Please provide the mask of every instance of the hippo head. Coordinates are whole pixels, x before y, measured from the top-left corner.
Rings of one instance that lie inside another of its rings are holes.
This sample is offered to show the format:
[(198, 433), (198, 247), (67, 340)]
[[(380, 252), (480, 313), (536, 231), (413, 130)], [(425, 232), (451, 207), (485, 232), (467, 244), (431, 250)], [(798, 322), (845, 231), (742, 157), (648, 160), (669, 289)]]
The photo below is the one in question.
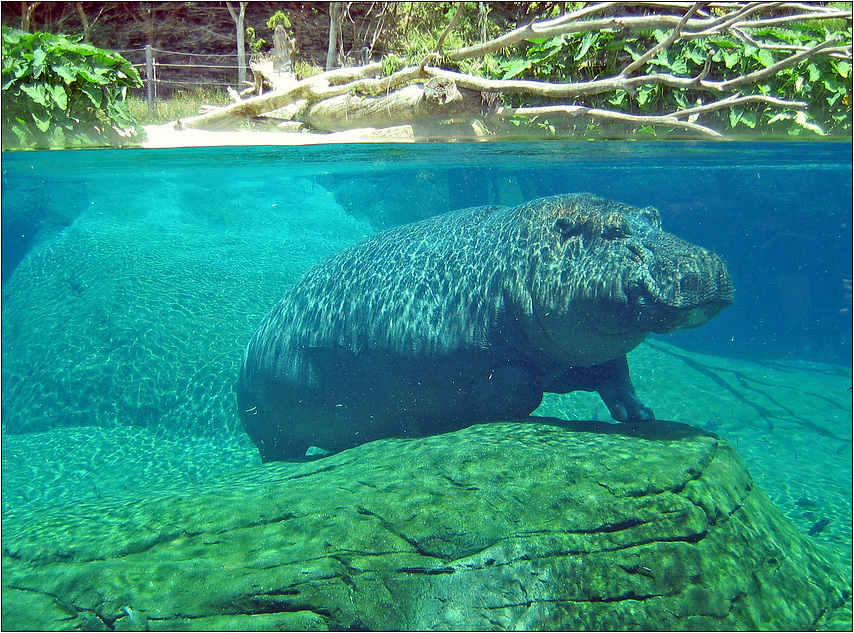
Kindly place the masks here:
[(652, 208), (639, 209), (586, 194), (573, 194), (535, 201), (542, 248), (534, 249), (535, 269), (531, 300), (530, 337), (546, 354), (561, 362), (578, 366), (595, 365), (620, 356), (637, 346), (650, 332), (663, 333), (700, 326), (733, 302), (733, 289), (730, 275), (723, 261), (715, 254), (662, 231), (658, 212)]

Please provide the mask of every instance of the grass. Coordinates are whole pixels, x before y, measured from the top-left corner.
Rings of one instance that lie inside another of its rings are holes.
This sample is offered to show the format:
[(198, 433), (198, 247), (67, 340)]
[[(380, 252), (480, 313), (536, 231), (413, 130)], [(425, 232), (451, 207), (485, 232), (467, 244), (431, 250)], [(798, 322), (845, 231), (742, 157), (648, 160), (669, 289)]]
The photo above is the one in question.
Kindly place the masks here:
[(142, 125), (161, 124), (199, 114), (201, 108), (206, 105), (219, 106), (227, 105), (231, 102), (227, 94), (223, 91), (199, 90), (187, 90), (183, 91), (177, 91), (167, 99), (160, 99), (155, 101), (155, 113), (149, 116), (148, 105), (145, 98), (132, 95), (128, 97), (128, 104), (131, 116)]

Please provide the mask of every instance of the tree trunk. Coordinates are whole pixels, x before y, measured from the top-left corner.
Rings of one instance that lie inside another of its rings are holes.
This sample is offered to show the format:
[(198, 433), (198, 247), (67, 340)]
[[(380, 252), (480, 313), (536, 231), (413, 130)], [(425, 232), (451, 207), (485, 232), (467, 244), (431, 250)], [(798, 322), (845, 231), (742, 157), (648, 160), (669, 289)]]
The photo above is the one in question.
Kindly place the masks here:
[(22, 3), (22, 8), (21, 29), (26, 32), (30, 32), (33, 25), (33, 20), (32, 18), (34, 10), (41, 4), (42, 4), (40, 0), (35, 2), (26, 2)]
[(339, 42), (341, 38), (341, 29), (345, 7), (345, 2), (331, 2), (329, 5), (330, 25), (329, 30), (329, 36), (326, 66), (327, 71), (338, 67), (338, 62)]
[(76, 9), (81, 21), (83, 29), (83, 42), (90, 43), (91, 39), (91, 26), (88, 19), (83, 6), (83, 2), (75, 2)]
[(295, 50), (295, 40), (289, 37), (284, 27), (279, 23), (274, 30), (274, 44), (273, 71), (277, 73), (293, 73), (293, 54)]
[(242, 0), (239, 4), (239, 13), (235, 12), (230, 2), (226, 3), (230, 14), (236, 25), (237, 54), (238, 58), (238, 82), (239, 86), (243, 86), (246, 81), (245, 44), (245, 32), (244, 23), (246, 7), (248, 3)]
[(371, 96), (344, 94), (314, 103), (301, 112), (296, 118), (318, 130), (329, 131), (340, 131), (366, 127), (383, 128), (418, 122), (425, 122), (462, 117), (471, 118), (480, 114), (480, 101), (472, 96), (464, 97), (453, 82), (441, 79), (432, 79), (425, 85), (410, 85), (381, 96)]
[(375, 76), (381, 72), (382, 66), (379, 62), (366, 66), (338, 70), (311, 77), (265, 95), (249, 99), (196, 116), (176, 121), (182, 128), (209, 129), (220, 129), (233, 125), (242, 120), (259, 116), (276, 109), (281, 108), (303, 99), (340, 96), (348, 91), (347, 86), (351, 82)]

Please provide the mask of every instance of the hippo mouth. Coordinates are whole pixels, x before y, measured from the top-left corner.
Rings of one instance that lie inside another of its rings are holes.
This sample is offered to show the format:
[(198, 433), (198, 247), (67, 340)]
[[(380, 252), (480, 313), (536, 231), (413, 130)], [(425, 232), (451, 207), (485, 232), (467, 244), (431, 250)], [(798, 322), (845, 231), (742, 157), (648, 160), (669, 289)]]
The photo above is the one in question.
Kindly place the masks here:
[(636, 322), (644, 329), (659, 334), (665, 334), (678, 329), (689, 329), (698, 327), (706, 323), (732, 302), (721, 299), (714, 299), (695, 306), (687, 307), (675, 307), (642, 295), (636, 299), (634, 311), (637, 316)]
[(605, 308), (598, 306), (588, 312), (588, 319), (595, 329), (610, 335), (617, 335), (635, 332), (653, 332), (659, 334), (666, 334), (678, 329), (691, 329), (703, 325), (733, 302), (725, 297), (711, 299), (692, 306), (674, 306), (657, 299), (647, 289), (635, 288), (626, 291), (626, 301), (617, 303)]

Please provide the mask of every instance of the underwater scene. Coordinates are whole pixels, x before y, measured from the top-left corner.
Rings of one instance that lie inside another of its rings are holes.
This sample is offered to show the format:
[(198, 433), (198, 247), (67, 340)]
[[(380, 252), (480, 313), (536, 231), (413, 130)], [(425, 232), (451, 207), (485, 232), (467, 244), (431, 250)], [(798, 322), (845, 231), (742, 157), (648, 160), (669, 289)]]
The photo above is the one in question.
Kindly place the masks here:
[(2, 629), (7, 630), (743, 630), (851, 630), (852, 623), (852, 164), (850, 143), (612, 142), (325, 145), (3, 153), (2, 160)]

